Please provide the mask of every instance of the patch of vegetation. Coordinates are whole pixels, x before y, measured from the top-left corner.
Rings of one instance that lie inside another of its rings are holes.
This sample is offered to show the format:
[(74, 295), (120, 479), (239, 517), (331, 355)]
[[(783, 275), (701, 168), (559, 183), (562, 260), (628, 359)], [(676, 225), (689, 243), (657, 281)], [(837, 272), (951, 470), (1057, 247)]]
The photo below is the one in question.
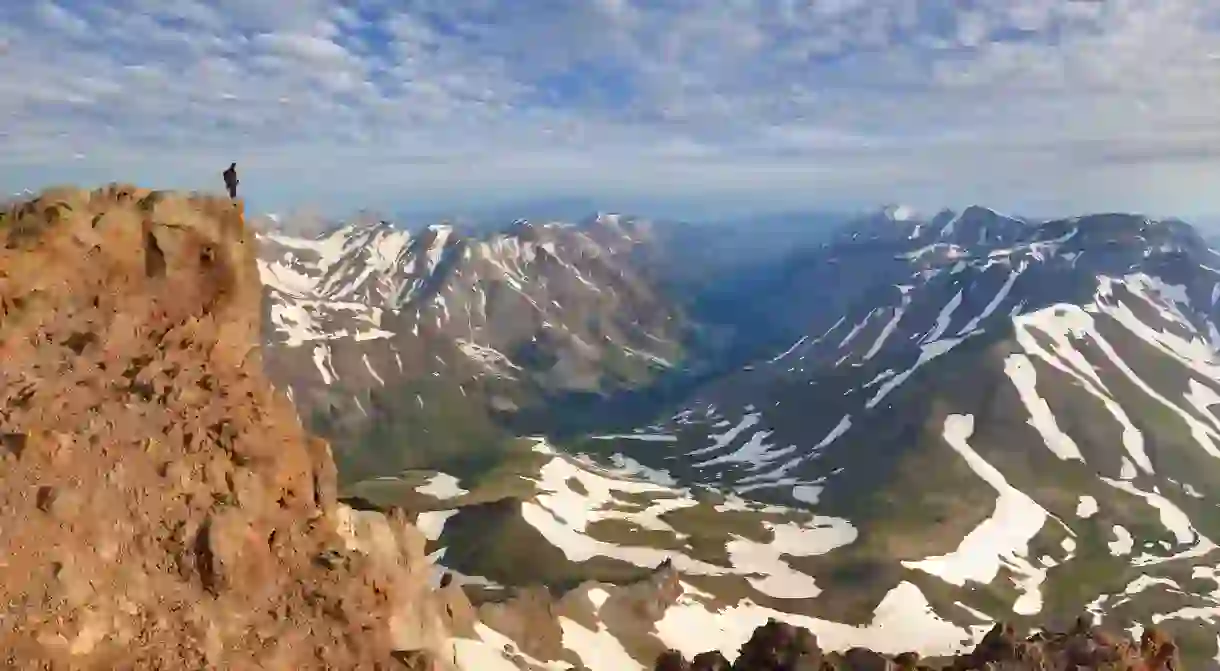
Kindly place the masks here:
[(885, 557), (914, 560), (951, 551), (967, 533), (993, 513), (996, 497), (994, 490), (981, 481), (956, 454), (940, 446), (930, 444), (931, 436), (923, 435), (915, 443), (917, 447), (894, 457), (889, 480), (874, 480), (869, 489), (861, 492), (841, 506), (842, 516), (854, 522), (861, 530), (861, 538), (853, 546), (866, 557)]
[(631, 506), (640, 510), (644, 510), (652, 505), (660, 498), (655, 493), (633, 492), (616, 490), (612, 492), (612, 496), (619, 502), (621, 507)]
[(609, 390), (597, 393), (585, 392), (573, 392), (545, 395), (535, 404), (505, 419), (506, 425), (511, 431), (520, 435), (531, 434), (546, 434), (561, 442), (576, 440), (587, 434), (628, 432), (636, 427), (650, 423), (663, 413), (664, 409), (684, 398), (715, 377), (720, 371), (697, 374), (682, 370), (670, 370), (659, 374), (646, 385), (641, 387)]
[(310, 428), (327, 437), (338, 437), (335, 458), (343, 484), (382, 475), (396, 474), (406, 469), (434, 469), (461, 475), (495, 466), (505, 445), (510, 440), (507, 434), (493, 422), (485, 407), (461, 394), (457, 386), (436, 378), (427, 377), (402, 383), (373, 395), (369, 400), (371, 420), (353, 435), (343, 435), (330, 419), (315, 412)]
[(521, 519), (519, 502), (507, 499), (490, 503), (467, 506), (446, 521), (442, 542), (446, 549), (446, 566), (463, 573), (482, 576), (503, 584), (544, 583), (573, 573), (577, 567), (567, 560), (562, 551), (552, 545), (535, 529)]
[(685, 544), (669, 532), (647, 529), (631, 521), (619, 518), (606, 518), (593, 521), (586, 529), (586, 534), (594, 539), (622, 546), (638, 546), (675, 551), (682, 550)]
[(543, 584), (552, 586), (579, 582), (590, 579), (609, 582), (619, 582), (637, 579), (646, 573), (644, 569), (622, 561), (600, 556), (580, 563), (570, 561), (561, 549), (551, 544), (541, 533), (522, 518), (519, 501), (505, 499), (500, 501), (464, 507), (446, 522), (443, 543), (446, 548), (446, 565), (462, 573), (482, 576), (499, 583), (509, 585)]
[(422, 475), (406, 471), (394, 479), (373, 478), (343, 484), (340, 491), (343, 496), (363, 498), (380, 507), (398, 506), (408, 510), (426, 510), (455, 505), (462, 506), (512, 498), (525, 499), (536, 493), (536, 486), (529, 478), (536, 478), (540, 468), (550, 457), (532, 450), (534, 441), (526, 439), (505, 440), (500, 449), (451, 460), (446, 472), (459, 478), (462, 486), (469, 493), (454, 499), (440, 502), (430, 496), (420, 494), (414, 490), (427, 480)]
[(579, 479), (575, 477), (569, 477), (566, 481), (566, 485), (575, 492), (584, 496), (588, 496), (589, 493), (587, 489)]
[(692, 542), (697, 539), (717, 539), (721, 544), (732, 536), (737, 536), (761, 543), (771, 542), (773, 534), (760, 523), (767, 518), (762, 514), (748, 511), (732, 510), (721, 512), (709, 505), (695, 505), (668, 511), (658, 516), (680, 533), (687, 534), (691, 537)]
[(969, 584), (969, 591), (976, 603), (983, 604), (983, 607), (991, 609), (989, 612), (995, 613), (1012, 612), (1013, 606), (1023, 594), (1023, 590), (1017, 586), (1017, 574), (1006, 567), (1001, 567), (992, 581), (986, 584)]
[(1063, 542), (1070, 537), (1069, 533), (1053, 519), (1048, 518), (1039, 532), (1030, 540), (1028, 548), (1028, 557), (1031, 562), (1037, 564), (1039, 559), (1045, 555), (1057, 561), (1063, 557), (1066, 551), (1063, 546)]
[(822, 557), (789, 557), (784, 560), (797, 571), (814, 576), (823, 593), (816, 597), (809, 606), (813, 611), (808, 614), (854, 625), (865, 625), (871, 622), (877, 606), (886, 593), (900, 582), (903, 571), (895, 562), (882, 558), (870, 558), (862, 556), (857, 559), (825, 562), (809, 561), (836, 556), (836, 551)]
[(1217, 641), (1214, 629), (1205, 622), (1194, 620), (1170, 620), (1158, 625), (1172, 636), (1179, 649), (1181, 660), (1180, 668), (1200, 668), (1208, 666), (1214, 662), (1217, 646)]
[(454, 474), (462, 478), (463, 486), (471, 492), (464, 499), (471, 502), (488, 502), (507, 498), (526, 499), (534, 495), (538, 489), (532, 480), (537, 478), (540, 468), (553, 457), (532, 450), (535, 443), (532, 439), (519, 438), (506, 442), (501, 451), (495, 453), (494, 458), (479, 461), (476, 468), (468, 468)]
[(434, 507), (435, 500), (414, 490), (424, 482), (419, 478), (389, 479), (377, 478), (349, 484), (342, 489), (341, 496), (347, 499), (357, 499), (374, 509), (385, 510), (391, 507), (399, 507), (410, 511), (425, 510)]
[(1128, 558), (1111, 556), (1107, 545), (1108, 539), (1098, 525), (1087, 525), (1078, 530), (1076, 555), (1069, 561), (1049, 569), (1042, 590), (1044, 601), (1043, 612), (1071, 614), (1083, 612), (1086, 605), (1099, 595), (1121, 592), (1132, 576)]

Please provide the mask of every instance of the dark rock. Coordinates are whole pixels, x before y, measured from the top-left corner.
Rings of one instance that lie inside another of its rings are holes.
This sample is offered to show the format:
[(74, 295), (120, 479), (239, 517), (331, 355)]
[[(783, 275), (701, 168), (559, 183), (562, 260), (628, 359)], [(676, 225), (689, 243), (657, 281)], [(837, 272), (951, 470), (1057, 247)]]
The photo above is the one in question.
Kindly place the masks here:
[(921, 657), (917, 652), (905, 652), (896, 656), (894, 659), (895, 665), (896, 663), (901, 670), (908, 671), (917, 668), (919, 662)]
[(816, 637), (808, 630), (771, 619), (768, 623), (756, 629), (750, 640), (741, 648), (739, 656), (732, 668), (740, 670), (764, 669), (770, 671), (815, 671), (821, 666), (822, 656)]
[(888, 671), (894, 667), (894, 663), (882, 654), (863, 648), (852, 648), (844, 653), (843, 657), (847, 668), (853, 671)]
[(695, 656), (691, 664), (691, 671), (730, 671), (731, 665), (721, 652), (717, 651), (710, 651), (701, 653)]
[(411, 651), (396, 651), (392, 653), (392, 657), (398, 665), (398, 667), (406, 671), (437, 671), (442, 668), (439, 662), (432, 653), (422, 650), (415, 650)]
[[(1098, 630), (1089, 618), (1082, 617), (1065, 633), (1039, 632), (1022, 640), (1010, 623), (997, 623), (971, 652), (950, 658), (938, 664), (939, 668), (960, 671), (1178, 671), (1180, 667), (1179, 652), (1175, 643), (1160, 629), (1147, 629), (1137, 647), (1131, 640)], [(772, 620), (757, 628), (732, 665), (717, 652), (702, 653), (691, 666), (660, 667), (701, 671), (879, 671), (931, 671), (934, 667), (923, 664), (917, 652), (906, 652), (893, 657), (864, 648), (852, 648), (842, 653), (823, 654), (814, 635), (802, 628)]]
[(690, 671), (691, 667), (681, 653), (675, 650), (669, 650), (659, 655), (654, 666), (654, 671)]

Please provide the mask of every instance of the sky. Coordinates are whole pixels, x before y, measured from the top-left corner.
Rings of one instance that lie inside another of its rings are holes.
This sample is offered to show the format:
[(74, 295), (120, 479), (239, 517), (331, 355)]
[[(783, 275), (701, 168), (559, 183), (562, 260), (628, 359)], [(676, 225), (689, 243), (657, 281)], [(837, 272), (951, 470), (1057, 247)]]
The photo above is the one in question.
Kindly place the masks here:
[(237, 161), (243, 196), (254, 210), (473, 209), (541, 199), (594, 198), (599, 202), (660, 203), (731, 209), (856, 208), (897, 201), (927, 210), (981, 203), (1007, 211), (1052, 214), (1124, 209), (1185, 217), (1220, 213), (1220, 2), (1207, 0), (296, 0), (27, 0), (0, 3), (0, 193), (67, 183), (133, 182), (150, 187), (222, 190), (220, 171)]

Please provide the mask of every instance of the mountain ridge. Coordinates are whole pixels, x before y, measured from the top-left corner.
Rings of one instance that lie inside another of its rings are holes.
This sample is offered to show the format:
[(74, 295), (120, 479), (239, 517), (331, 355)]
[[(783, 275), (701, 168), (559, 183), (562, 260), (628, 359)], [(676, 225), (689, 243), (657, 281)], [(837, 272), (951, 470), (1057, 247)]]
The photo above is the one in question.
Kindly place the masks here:
[[(508, 439), (499, 426), (506, 417), (524, 417), (549, 395), (601, 395), (638, 386), (681, 359), (682, 313), (658, 301), (652, 287), (625, 264), (633, 249), (647, 233), (647, 224), (604, 214), (577, 225), (515, 223), (500, 232), (471, 237), (456, 233), (451, 227), (435, 225), (410, 233), (378, 221), (350, 224), (310, 241), (267, 234), (260, 267), (267, 290), (271, 373), (284, 381), (313, 427), (331, 437), (360, 435), (386, 402), (398, 413), (430, 413), (427, 395), (441, 394), (453, 419), (432, 418), (433, 430), (475, 428), (478, 438), (464, 439), (452, 432), (431, 436), (415, 430), (410, 440), (433, 445), (434, 455), (451, 444)], [(368, 458), (355, 453), (344, 471), (376, 472)], [(389, 439), (368, 435), (351, 439), (366, 445)], [(352, 392), (341, 397), (333, 392), (345, 385)], [(397, 386), (420, 387), (382, 392)]]

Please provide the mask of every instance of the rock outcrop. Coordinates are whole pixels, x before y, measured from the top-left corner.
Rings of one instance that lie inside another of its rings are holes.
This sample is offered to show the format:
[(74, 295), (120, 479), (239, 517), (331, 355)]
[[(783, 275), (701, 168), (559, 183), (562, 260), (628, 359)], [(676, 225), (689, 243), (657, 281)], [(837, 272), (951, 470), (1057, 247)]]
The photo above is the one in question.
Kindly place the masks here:
[(891, 656), (860, 648), (853, 648), (840, 653), (826, 653), (820, 649), (816, 636), (806, 629), (775, 621), (759, 627), (741, 649), (738, 658), (731, 664), (718, 653), (702, 653), (689, 663), (676, 651), (661, 653), (654, 666), (655, 671), (911, 671), (937, 668), (952, 671), (1077, 671), (1083, 669), (1104, 669), (1108, 671), (1176, 671), (1180, 668), (1175, 643), (1156, 628), (1145, 630), (1138, 643), (1109, 634), (1093, 626), (1087, 617), (1081, 617), (1067, 633), (1038, 632), (1025, 637), (1018, 636), (1012, 624), (998, 623), (970, 653), (934, 663), (924, 662), (915, 652)]
[(261, 286), (257, 275), (253, 234), (245, 226), (240, 202), (114, 185), (94, 191), (55, 189), (0, 213), (0, 505), (7, 520), (0, 527), (0, 658), (8, 668), (110, 668), (340, 669), (411, 668), (407, 659), (434, 656), (444, 663), (444, 617), (427, 591), (422, 542), (403, 519), (367, 517), (336, 505), (334, 465), (327, 444), (304, 433), (292, 404), (263, 375), (259, 346)]

